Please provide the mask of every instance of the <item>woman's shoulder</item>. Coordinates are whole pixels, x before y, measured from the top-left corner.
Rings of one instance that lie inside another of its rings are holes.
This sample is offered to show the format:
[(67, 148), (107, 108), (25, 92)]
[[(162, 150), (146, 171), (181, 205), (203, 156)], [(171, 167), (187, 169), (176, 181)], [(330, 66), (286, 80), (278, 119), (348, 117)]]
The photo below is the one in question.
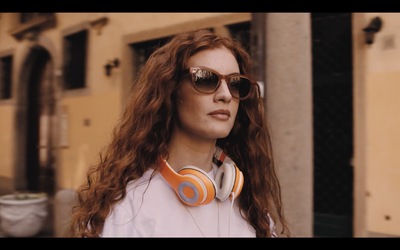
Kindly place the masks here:
[(154, 171), (153, 169), (149, 169), (139, 178), (129, 182), (126, 188), (126, 193), (125, 197), (115, 204), (110, 215), (106, 222), (121, 223), (134, 218), (137, 220), (141, 220), (141, 218), (147, 218), (153, 216), (155, 212), (163, 208), (163, 204), (173, 201), (175, 197), (173, 197), (174, 193), (170, 192), (168, 185), (161, 176), (158, 171)]
[(140, 192), (140, 193), (144, 191), (145, 190), (149, 189), (150, 185), (152, 186), (156, 185), (160, 185), (161, 180), (159, 172), (154, 170), (155, 169), (148, 168), (150, 169), (146, 170), (142, 176), (134, 180), (131, 180), (127, 185), (126, 190), (127, 196), (130, 194)]
[(157, 171), (156, 171), (153, 169), (150, 168), (146, 170), (141, 177), (138, 178), (130, 181), (127, 186), (127, 189), (129, 189), (129, 187), (136, 187), (144, 185), (147, 183), (149, 183), (150, 179), (154, 178), (154, 176), (157, 176)]
[(168, 197), (170, 192), (168, 183), (164, 180), (159, 172), (153, 169), (148, 169), (140, 178), (133, 180), (129, 182), (126, 188), (126, 196), (121, 202), (121, 204), (130, 205), (135, 204), (138, 202), (143, 203), (143, 197), (146, 197), (146, 203), (151, 202), (155, 202), (160, 201)]

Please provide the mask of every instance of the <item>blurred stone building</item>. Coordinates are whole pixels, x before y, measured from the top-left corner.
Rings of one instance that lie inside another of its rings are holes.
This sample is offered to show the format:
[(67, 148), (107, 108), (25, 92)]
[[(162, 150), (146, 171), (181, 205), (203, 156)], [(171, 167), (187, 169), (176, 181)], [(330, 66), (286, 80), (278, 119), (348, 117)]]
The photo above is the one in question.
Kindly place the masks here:
[[(285, 211), (294, 237), (356, 237), (400, 235), (400, 182), (400, 167), (398, 159), (400, 143), (400, 98), (400, 57), (399, 36), (400, 14), (386, 13), (0, 13), (0, 195), (19, 191), (43, 191), (53, 198), (67, 190), (75, 190), (84, 179), (87, 168), (97, 161), (99, 151), (110, 138), (111, 130), (124, 109), (130, 85), (151, 52), (175, 34), (183, 31), (206, 28), (218, 33), (236, 37), (248, 49), (255, 62), (258, 81), (262, 88), (269, 125), (271, 129), (277, 170), (281, 180)], [(62, 236), (58, 229), (63, 226), (59, 218), (68, 219), (68, 205), (63, 207), (62, 200), (52, 199), (49, 224), (51, 236)]]

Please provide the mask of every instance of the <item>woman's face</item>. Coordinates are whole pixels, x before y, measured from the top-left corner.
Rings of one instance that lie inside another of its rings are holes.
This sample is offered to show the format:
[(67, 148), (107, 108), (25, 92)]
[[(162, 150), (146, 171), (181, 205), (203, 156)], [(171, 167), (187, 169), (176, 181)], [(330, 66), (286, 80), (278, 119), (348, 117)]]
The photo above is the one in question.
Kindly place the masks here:
[[(189, 76), (183, 78), (177, 94), (177, 98), (178, 125), (177, 129), (187, 135), (201, 139), (214, 139), (226, 137), (230, 132), (234, 124), (238, 109), (239, 104), (239, 100), (232, 97), (225, 80), (223, 79), (220, 85), (214, 93), (209, 94), (201, 93), (193, 88), (191, 77)], [(240, 72), (238, 64), (235, 58), (231, 52), (222, 46), (221, 48), (205, 50), (198, 53), (191, 57), (188, 62), (188, 67), (203, 66), (214, 70), (223, 75), (227, 75)]]

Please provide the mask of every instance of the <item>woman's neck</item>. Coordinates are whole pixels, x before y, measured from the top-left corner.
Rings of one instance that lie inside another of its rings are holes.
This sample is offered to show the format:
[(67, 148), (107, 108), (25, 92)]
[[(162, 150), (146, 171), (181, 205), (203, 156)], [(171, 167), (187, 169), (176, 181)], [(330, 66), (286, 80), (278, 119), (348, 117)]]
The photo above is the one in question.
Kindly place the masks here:
[(191, 140), (178, 136), (173, 136), (168, 146), (169, 155), (168, 162), (175, 171), (177, 171), (183, 167), (191, 165), (202, 169), (207, 172), (212, 171), (212, 163), (213, 155), (215, 150), (215, 146), (216, 140), (205, 140), (199, 141)]

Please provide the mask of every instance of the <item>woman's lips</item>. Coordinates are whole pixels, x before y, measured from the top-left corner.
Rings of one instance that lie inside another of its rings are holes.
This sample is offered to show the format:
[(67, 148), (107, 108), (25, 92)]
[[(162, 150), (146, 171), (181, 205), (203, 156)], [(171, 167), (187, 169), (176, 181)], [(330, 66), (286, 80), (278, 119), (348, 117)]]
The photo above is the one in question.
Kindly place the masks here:
[(229, 110), (216, 110), (214, 111), (209, 113), (208, 115), (209, 115), (217, 119), (222, 120), (228, 120), (230, 116), (231, 115)]

